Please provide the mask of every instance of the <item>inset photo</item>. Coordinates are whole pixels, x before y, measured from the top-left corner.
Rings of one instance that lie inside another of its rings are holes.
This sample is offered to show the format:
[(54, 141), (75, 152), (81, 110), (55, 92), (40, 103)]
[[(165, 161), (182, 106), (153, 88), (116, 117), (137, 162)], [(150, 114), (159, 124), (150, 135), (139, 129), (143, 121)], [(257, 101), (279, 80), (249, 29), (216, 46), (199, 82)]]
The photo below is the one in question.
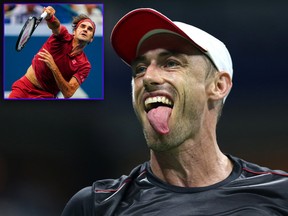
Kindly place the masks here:
[(4, 4), (4, 40), (3, 51), (4, 55), (3, 76), (3, 97), (7, 100), (55, 100), (60, 99), (104, 100), (104, 49), (103, 28), (104, 24), (103, 20), (104, 8), (104, 4), (57, 4), (53, 3), (37, 4), (24, 3), (22, 4)]

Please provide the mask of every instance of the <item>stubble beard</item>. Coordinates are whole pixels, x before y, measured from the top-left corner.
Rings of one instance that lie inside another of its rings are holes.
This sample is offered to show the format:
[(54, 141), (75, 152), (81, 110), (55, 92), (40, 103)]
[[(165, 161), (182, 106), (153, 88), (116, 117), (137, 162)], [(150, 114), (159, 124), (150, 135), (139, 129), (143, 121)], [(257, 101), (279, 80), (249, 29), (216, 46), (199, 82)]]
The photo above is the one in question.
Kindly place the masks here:
[(159, 152), (168, 151), (179, 146), (186, 141), (186, 140), (195, 138), (196, 134), (198, 134), (200, 130), (200, 116), (201, 116), (199, 112), (197, 112), (194, 108), (194, 115), (191, 115), (189, 119), (187, 118), (181, 122), (178, 121), (178, 124), (175, 124), (171, 129), (169, 134), (163, 135), (159, 134), (152, 129), (151, 126), (147, 126), (143, 128), (143, 132), (145, 137), (148, 148), (156, 152)]
[(145, 129), (143, 130), (146, 141), (148, 148), (156, 152), (161, 152), (168, 151), (172, 149), (176, 148), (186, 141), (188, 139), (194, 136), (192, 131), (195, 131), (196, 128), (191, 130), (189, 126), (183, 125), (185, 126), (180, 127), (179, 125), (176, 125), (170, 133), (166, 135), (160, 135), (155, 132), (151, 132), (151, 131)]

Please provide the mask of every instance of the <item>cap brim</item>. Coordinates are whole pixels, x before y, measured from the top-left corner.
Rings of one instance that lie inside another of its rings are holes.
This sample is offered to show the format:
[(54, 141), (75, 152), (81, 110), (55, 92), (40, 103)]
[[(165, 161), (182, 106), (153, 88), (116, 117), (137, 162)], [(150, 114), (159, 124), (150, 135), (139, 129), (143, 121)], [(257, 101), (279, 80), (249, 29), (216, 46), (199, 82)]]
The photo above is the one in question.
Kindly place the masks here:
[(180, 35), (185, 38), (194, 43), (189, 37), (168, 18), (162, 14), (153, 9), (149, 8), (140, 8), (132, 11), (127, 14), (119, 20), (113, 29), (111, 35), (111, 43), (116, 52), (120, 57), (123, 61), (130, 65), (133, 60), (137, 57), (137, 48), (140, 41), (144, 35), (153, 30), (158, 29), (168, 30)]

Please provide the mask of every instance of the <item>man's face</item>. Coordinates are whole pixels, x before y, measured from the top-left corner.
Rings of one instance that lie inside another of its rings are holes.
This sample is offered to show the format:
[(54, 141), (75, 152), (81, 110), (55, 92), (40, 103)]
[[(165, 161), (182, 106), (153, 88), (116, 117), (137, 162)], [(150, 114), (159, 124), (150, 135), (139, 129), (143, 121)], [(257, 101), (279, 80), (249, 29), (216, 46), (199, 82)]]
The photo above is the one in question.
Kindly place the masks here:
[(133, 107), (143, 127), (148, 146), (155, 151), (164, 151), (178, 146), (186, 140), (195, 136), (200, 128), (207, 99), (206, 89), (207, 85), (205, 77), (207, 68), (207, 63), (201, 53), (194, 47), (183, 40), (176, 44), (177, 48), (169, 46), (162, 48), (149, 49), (144, 43), (142, 49), (132, 65), (133, 75), (132, 85), (133, 91)]
[(74, 32), (74, 37), (75, 37), (80, 41), (84, 41), (89, 43), (92, 42), (93, 39), (93, 35), (94, 29), (91, 23), (85, 21), (79, 24), (79, 25)]

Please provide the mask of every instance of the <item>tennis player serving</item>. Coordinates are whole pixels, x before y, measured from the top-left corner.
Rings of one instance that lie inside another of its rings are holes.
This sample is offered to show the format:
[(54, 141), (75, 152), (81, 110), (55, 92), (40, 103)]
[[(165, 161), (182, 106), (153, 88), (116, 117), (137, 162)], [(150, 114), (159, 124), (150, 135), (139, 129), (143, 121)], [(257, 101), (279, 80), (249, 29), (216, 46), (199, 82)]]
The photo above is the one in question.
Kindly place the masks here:
[(32, 63), (27, 70), (26, 74), (14, 83), (9, 98), (27, 99), (56, 98), (58, 93), (61, 92), (65, 98), (70, 98), (89, 75), (91, 69), (91, 65), (83, 50), (88, 44), (92, 42), (96, 28), (95, 24), (88, 16), (81, 14), (73, 18), (72, 24), (73, 30), (73, 34), (69, 33), (66, 27), (61, 24), (55, 15), (56, 11), (53, 7), (49, 6), (44, 8), (43, 12), (47, 12), (46, 20), (48, 28), (52, 29), (52, 34), (32, 60)]

